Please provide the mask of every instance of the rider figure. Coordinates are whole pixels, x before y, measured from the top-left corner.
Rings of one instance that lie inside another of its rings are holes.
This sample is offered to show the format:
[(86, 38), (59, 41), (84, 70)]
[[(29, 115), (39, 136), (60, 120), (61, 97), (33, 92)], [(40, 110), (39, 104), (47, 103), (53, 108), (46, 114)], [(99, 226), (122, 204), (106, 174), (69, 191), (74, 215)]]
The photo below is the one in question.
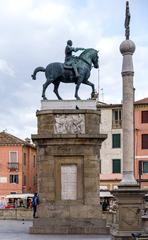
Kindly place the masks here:
[(69, 40), (68, 39), (67, 44), (65, 48), (65, 65), (72, 66), (72, 67), (74, 70), (74, 72), (77, 79), (79, 76), (78, 71), (75, 60), (77, 58), (71, 54), (73, 53), (71, 52), (76, 52), (80, 50), (86, 50), (83, 48), (76, 48), (72, 47), (73, 44), (71, 40)]

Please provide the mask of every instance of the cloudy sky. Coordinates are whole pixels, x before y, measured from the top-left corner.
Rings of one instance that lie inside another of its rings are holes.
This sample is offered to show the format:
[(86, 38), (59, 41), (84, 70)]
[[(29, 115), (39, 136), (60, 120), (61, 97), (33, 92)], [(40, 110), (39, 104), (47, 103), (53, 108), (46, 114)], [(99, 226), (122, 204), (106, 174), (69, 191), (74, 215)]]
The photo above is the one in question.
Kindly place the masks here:
[[(119, 51), (120, 44), (124, 39), (125, 0), (27, 0), (0, 0), (0, 96), (1, 100), (0, 109), (0, 131), (6, 130), (10, 133), (23, 139), (31, 136), (32, 133), (36, 133), (36, 118), (35, 114), (37, 109), (40, 109), (40, 105), (42, 86), (45, 81), (44, 73), (38, 73), (36, 82), (31, 79), (31, 75), (34, 69), (38, 66), (46, 67), (50, 63), (56, 61), (64, 62), (64, 50), (67, 39), (72, 39), (75, 47), (94, 48), (99, 50), (100, 66), (99, 75), (97, 70), (93, 68), (90, 80), (94, 82), (97, 90), (99, 78), (100, 96), (100, 100), (109, 103), (120, 103), (122, 99), (122, 84), (121, 73), (122, 57)], [(134, 85), (136, 89), (136, 100), (146, 97), (148, 97), (148, 66), (148, 32), (147, 28), (148, 16), (148, 0), (130, 0), (131, 24), (131, 33), (130, 38), (136, 43), (136, 51), (133, 57), (135, 74), (134, 79)], [(64, 99), (74, 99), (74, 84), (61, 84), (59, 91)], [(90, 97), (91, 89), (87, 86), (81, 86), (79, 94), (82, 99), (86, 99)], [(47, 89), (47, 95), (48, 99), (57, 99), (53, 92), (53, 85)]]

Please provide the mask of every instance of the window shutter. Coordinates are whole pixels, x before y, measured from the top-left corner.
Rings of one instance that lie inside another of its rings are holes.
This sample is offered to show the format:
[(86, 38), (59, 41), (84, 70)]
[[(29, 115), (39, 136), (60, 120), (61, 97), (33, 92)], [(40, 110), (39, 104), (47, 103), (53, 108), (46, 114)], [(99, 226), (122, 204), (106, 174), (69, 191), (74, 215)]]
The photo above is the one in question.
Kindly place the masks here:
[(121, 173), (121, 159), (113, 159), (112, 162), (113, 160), (112, 165), (112, 172), (115, 173)]
[(148, 134), (142, 134), (142, 149), (148, 149)]
[(143, 173), (148, 173), (148, 162), (147, 161), (143, 161)]
[(142, 123), (148, 123), (148, 111), (143, 111), (141, 112), (142, 116)]
[(112, 137), (112, 147), (115, 148), (120, 148), (121, 146), (120, 134), (113, 134)]

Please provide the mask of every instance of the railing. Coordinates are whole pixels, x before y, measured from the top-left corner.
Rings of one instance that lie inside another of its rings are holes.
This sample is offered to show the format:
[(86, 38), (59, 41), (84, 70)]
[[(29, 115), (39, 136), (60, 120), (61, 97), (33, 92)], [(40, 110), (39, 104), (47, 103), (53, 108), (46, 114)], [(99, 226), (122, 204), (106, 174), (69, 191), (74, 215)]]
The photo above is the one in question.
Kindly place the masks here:
[(113, 121), (112, 122), (112, 128), (122, 128), (122, 120), (115, 120)]
[(19, 163), (17, 162), (8, 162), (8, 168), (11, 170), (18, 170), (19, 166)]

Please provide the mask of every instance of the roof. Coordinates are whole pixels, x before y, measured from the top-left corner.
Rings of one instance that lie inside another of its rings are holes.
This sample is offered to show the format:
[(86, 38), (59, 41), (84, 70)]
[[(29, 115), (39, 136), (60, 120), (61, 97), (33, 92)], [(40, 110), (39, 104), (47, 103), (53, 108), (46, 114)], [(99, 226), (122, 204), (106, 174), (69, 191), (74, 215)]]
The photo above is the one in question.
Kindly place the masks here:
[(103, 197), (101, 198), (106, 197), (110, 197), (108, 198), (113, 197), (115, 197), (109, 192), (111, 191), (100, 191), (100, 197)]
[(4, 131), (2, 132), (0, 132), (0, 146), (9, 145), (23, 145), (27, 146), (34, 147), (34, 145), (29, 143), (28, 142), (23, 140), (8, 133)]
[(34, 194), (28, 193), (24, 194), (9, 194), (4, 197), (10, 199), (10, 198), (14, 199), (14, 198), (18, 199), (19, 198), (23, 199), (27, 199), (29, 196), (30, 198), (34, 196)]
[[(97, 104), (97, 107), (100, 108), (107, 108), (111, 109), (116, 108), (122, 108), (122, 103), (118, 104), (101, 104), (101, 102)], [(144, 98), (140, 100), (134, 102), (134, 105), (141, 105), (148, 104), (148, 98)]]
[(144, 98), (144, 99), (139, 100), (134, 103), (136, 104), (148, 104), (148, 98)]
[(110, 104), (102, 103), (102, 105), (100, 101), (98, 104), (97, 102), (97, 107), (100, 108), (119, 108), (120, 107), (121, 109), (122, 105), (123, 104)]

